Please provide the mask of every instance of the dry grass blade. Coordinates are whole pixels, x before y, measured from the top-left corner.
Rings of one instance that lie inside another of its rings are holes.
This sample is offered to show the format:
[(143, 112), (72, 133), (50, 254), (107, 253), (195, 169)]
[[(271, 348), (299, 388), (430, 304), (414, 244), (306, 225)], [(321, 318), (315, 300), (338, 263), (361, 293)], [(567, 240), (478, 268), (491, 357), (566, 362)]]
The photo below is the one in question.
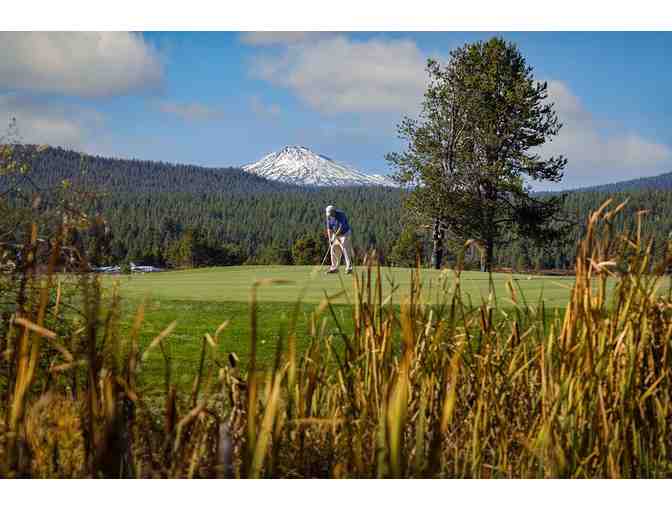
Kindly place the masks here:
[[(169, 334), (176, 328), (173, 322), (151, 341), (141, 359), (158, 346), (167, 361), (165, 392), (149, 396), (135, 362), (144, 306), (139, 308), (126, 339), (131, 345), (120, 362), (99, 346), (120, 337), (111, 313), (101, 322), (105, 303), (96, 279), (85, 273), (81, 289), (87, 305), (81, 321), (55, 326), (42, 281), (25, 300), (22, 318), (7, 322), (3, 342), (3, 365), (12, 368), (0, 402), (0, 448), (1, 476), (66, 476), (68, 459), (76, 459), (82, 477), (133, 472), (134, 476), (231, 477), (541, 477), (672, 477), (668, 440), (672, 421), (672, 293), (664, 293), (664, 273), (641, 220), (631, 232), (616, 232), (626, 205), (606, 202), (591, 215), (577, 250), (575, 279), (565, 311), (548, 309), (543, 300), (528, 304), (519, 284), (510, 278), (505, 284), (514, 306), (504, 309), (494, 293), (476, 306), (463, 294), (459, 271), (442, 273), (443, 301), (426, 303), (417, 267), (406, 296), (391, 297), (401, 289), (391, 281), (384, 296), (382, 270), (371, 263), (353, 278), (352, 307), (334, 308), (333, 301), (342, 294), (325, 297), (309, 316), (305, 335), (299, 326), (300, 303), (283, 326), (272, 362), (258, 353), (258, 289), (287, 280), (261, 280), (252, 285), (249, 304), (249, 354), (246, 374), (235, 353), (229, 353), (229, 363), (218, 363), (219, 336), (229, 321), (201, 337), (200, 363), (191, 394), (170, 380)], [(57, 345), (55, 332), (64, 330), (67, 348)], [(20, 439), (30, 445), (29, 456), (20, 455)], [(210, 384), (215, 363), (220, 368), (216, 384)], [(19, 457), (34, 464), (19, 466)], [(117, 459), (108, 466), (103, 459)]]
[(280, 393), (282, 382), (286, 373), (288, 366), (286, 366), (277, 374), (273, 383), (271, 392), (267, 400), (265, 411), (261, 423), (259, 434), (256, 442), (249, 474), (249, 478), (258, 478), (261, 473), (265, 456), (266, 457), (274, 423), (276, 419), (280, 401)]
[(142, 361), (146, 361), (148, 357), (150, 352), (156, 347), (167, 337), (173, 332), (177, 325), (177, 321), (173, 321), (162, 331), (153, 339), (145, 350), (142, 355)]
[(13, 319), (14, 323), (19, 325), (46, 338), (51, 339), (56, 339), (58, 334), (45, 328), (44, 327), (34, 323), (25, 318), (21, 317), (17, 317)]

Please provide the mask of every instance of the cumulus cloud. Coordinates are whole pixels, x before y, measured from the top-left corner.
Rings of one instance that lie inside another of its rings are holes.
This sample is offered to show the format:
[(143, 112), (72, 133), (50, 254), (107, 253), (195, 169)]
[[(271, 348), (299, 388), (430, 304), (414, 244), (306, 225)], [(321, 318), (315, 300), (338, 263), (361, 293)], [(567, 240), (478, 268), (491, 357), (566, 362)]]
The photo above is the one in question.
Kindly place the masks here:
[(224, 114), (219, 108), (209, 106), (205, 104), (197, 102), (186, 102), (160, 101), (156, 103), (157, 109), (161, 112), (177, 116), (183, 120), (192, 122), (216, 120), (222, 118)]
[(635, 132), (607, 130), (593, 116), (563, 81), (548, 81), (549, 98), (555, 105), (556, 111), (563, 126), (558, 137), (544, 145), (540, 153), (546, 156), (564, 154), (569, 160), (565, 173), (564, 186), (570, 186), (609, 182), (655, 174), (672, 169), (672, 148), (652, 140), (648, 140)]
[[(265, 50), (252, 60), (252, 71), (255, 76), (271, 83), (288, 89), (307, 105), (322, 113), (387, 113), (395, 115), (407, 114), (414, 115), (418, 112), (427, 84), (425, 68), (426, 57), (413, 40), (405, 39), (376, 38), (365, 40), (355, 40), (342, 34), (285, 32), (245, 34), (241, 40), (260, 46), (276, 46)], [(595, 118), (578, 97), (561, 81), (549, 81), (549, 94), (564, 125), (558, 137), (544, 145), (539, 152), (545, 156), (564, 154), (569, 160), (561, 187), (569, 187), (628, 179), (672, 170), (672, 148), (644, 136), (640, 133), (617, 128)], [(366, 122), (374, 122), (367, 117)]]
[(156, 51), (139, 34), (119, 32), (0, 32), (0, 88), (11, 90), (23, 90), (89, 97), (112, 96), (155, 86), (161, 82), (163, 74), (162, 63)]
[(19, 143), (46, 144), (75, 149), (82, 149), (95, 133), (103, 127), (104, 121), (103, 116), (94, 110), (78, 107), (60, 105), (53, 102), (27, 95), (11, 94), (2, 94), (0, 98), (0, 134), (4, 134), (12, 118), (16, 120), (19, 136)]
[(333, 36), (336, 32), (299, 31), (298, 31), (261, 31), (257, 32), (245, 32), (241, 34), (240, 39), (243, 43), (254, 46), (264, 46), (287, 45), (303, 43)]
[(361, 112), (384, 112), (405, 113), (415, 111), (421, 102), (426, 85), (425, 65), (427, 60), (413, 40), (373, 39), (365, 41), (355, 41), (342, 36), (334, 36), (304, 44), (289, 45), (278, 55), (261, 55), (254, 60), (253, 71), (256, 76), (275, 84), (288, 88), (311, 107), (326, 113)]

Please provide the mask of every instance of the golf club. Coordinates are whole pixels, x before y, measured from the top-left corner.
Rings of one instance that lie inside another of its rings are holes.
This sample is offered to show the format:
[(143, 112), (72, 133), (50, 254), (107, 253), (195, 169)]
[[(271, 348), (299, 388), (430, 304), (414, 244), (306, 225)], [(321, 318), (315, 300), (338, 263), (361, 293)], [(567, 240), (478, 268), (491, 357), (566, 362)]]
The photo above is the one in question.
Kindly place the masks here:
[[(333, 236), (333, 240), (330, 240), (329, 245), (329, 247), (324, 257), (320, 266), (320, 271), (322, 268), (327, 258), (331, 252), (334, 243), (338, 243), (341, 249), (341, 253), (343, 252), (344, 248), (340, 241), (337, 238), (338, 233)], [(339, 265), (340, 263), (340, 255), (339, 257)]]
[(326, 259), (330, 253), (331, 251), (332, 246), (330, 242), (330, 244), (329, 247), (324, 257), (320, 266), (320, 270), (321, 270), (325, 263)]
[[(333, 244), (337, 239), (337, 237), (340, 232), (340, 226), (338, 230), (332, 237), (329, 238), (329, 247), (323, 258), (322, 262), (320, 266), (320, 271), (321, 271), (327, 258), (331, 252), (333, 245)], [(328, 229), (328, 224), (327, 227)], [(341, 248), (342, 250), (342, 245)]]

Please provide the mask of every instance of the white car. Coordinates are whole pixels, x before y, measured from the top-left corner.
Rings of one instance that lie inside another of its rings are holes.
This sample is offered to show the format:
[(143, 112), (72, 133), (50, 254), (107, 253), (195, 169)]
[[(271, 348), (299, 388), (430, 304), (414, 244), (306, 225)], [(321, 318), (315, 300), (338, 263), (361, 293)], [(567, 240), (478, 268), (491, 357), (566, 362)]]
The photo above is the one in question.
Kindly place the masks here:
[(107, 273), (116, 273), (121, 272), (121, 270), (120, 266), (104, 266), (100, 267), (94, 268), (93, 269), (94, 272)]
[(152, 266), (138, 266), (131, 262), (130, 267), (132, 272), (158, 272), (162, 271), (162, 269)]

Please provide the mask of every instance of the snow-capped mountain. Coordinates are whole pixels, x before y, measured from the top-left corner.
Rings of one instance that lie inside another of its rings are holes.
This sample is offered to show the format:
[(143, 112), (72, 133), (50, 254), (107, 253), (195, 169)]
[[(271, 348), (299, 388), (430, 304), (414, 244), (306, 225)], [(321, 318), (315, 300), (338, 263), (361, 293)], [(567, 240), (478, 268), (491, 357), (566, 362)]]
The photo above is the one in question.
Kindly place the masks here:
[(366, 174), (346, 165), (336, 162), (325, 156), (317, 154), (305, 147), (299, 146), (288, 146), (279, 151), (269, 154), (257, 162), (242, 166), (243, 170), (260, 176), (270, 180), (274, 180), (297, 185), (312, 186), (396, 186), (392, 180), (384, 176)]

